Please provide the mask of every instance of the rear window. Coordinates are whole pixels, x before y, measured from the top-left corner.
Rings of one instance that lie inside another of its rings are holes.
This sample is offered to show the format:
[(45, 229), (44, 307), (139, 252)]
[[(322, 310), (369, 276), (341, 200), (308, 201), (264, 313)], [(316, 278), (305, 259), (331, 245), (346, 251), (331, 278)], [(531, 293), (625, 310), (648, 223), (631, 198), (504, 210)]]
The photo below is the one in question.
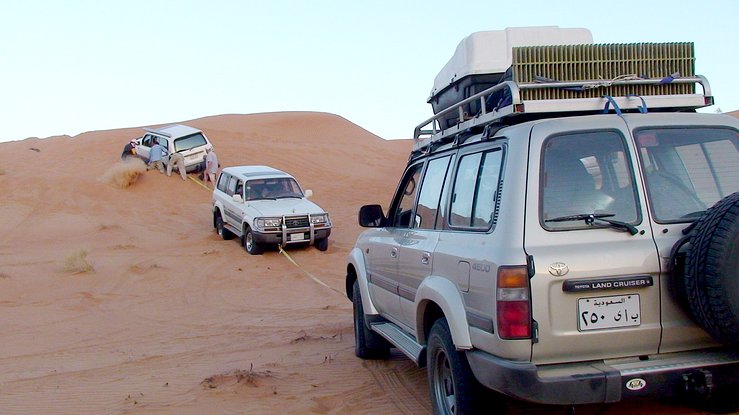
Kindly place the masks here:
[(192, 135), (176, 139), (174, 142), (174, 151), (177, 152), (189, 150), (193, 148), (203, 146), (207, 144), (206, 140), (202, 133), (197, 133)]
[(578, 216), (587, 215), (602, 215), (607, 218), (636, 225), (641, 219), (636, 203), (636, 193), (633, 170), (629, 162), (628, 154), (623, 136), (618, 131), (585, 131), (577, 133), (557, 135), (547, 139), (544, 146), (540, 176), (541, 190), (541, 220), (545, 229), (554, 230), (578, 229), (590, 227)]
[(684, 128), (648, 128), (637, 130), (635, 135), (646, 183), (651, 209), (656, 221), (662, 223), (691, 221), (702, 215), (703, 211), (725, 197), (739, 190), (739, 135), (736, 130), (725, 128), (710, 128), (706, 127)]

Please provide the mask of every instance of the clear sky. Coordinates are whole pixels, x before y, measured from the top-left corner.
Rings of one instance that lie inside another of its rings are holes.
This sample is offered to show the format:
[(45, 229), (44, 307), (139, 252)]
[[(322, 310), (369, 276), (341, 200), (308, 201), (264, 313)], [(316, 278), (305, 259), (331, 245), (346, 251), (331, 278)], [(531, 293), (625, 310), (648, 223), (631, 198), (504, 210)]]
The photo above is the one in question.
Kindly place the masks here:
[(427, 100), (436, 74), (451, 56), (460, 40), (472, 32), (522, 26), (582, 27), (591, 30), (595, 43), (665, 42), (695, 42), (696, 72), (708, 77), (717, 105), (708, 111), (739, 111), (739, 0), (707, 0), (696, 2), (652, 0), (632, 1), (375, 0), (371, 1), (336, 0), (186, 1), (144, 0), (0, 0), (0, 121), (0, 141), (177, 122), (211, 115), (281, 111), (323, 111), (337, 114), (384, 138), (410, 138), (414, 127), (433, 114)]

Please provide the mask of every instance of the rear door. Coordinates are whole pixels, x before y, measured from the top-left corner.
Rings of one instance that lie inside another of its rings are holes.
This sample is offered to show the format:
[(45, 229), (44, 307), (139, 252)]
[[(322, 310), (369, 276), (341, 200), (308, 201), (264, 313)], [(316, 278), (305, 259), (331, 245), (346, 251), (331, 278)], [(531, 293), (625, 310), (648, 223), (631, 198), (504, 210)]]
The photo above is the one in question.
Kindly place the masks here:
[[(634, 147), (624, 120), (616, 116), (602, 115), (541, 121), (532, 127), (526, 204), (525, 251), (534, 258), (535, 272), (531, 280), (532, 306), (537, 338), (532, 347), (532, 359), (538, 363), (565, 362), (657, 353), (661, 335), (659, 261), (643, 206), (645, 201), (634, 172), (633, 159)], [(606, 220), (617, 221), (610, 225)]]
[[(716, 343), (693, 320), (684, 307), (677, 300), (671, 287), (670, 264), (673, 247), (683, 235), (682, 231), (703, 214), (704, 210), (730, 194), (739, 191), (739, 135), (735, 128), (727, 127), (726, 117), (709, 114), (655, 114), (648, 118), (629, 116), (625, 117), (633, 131), (649, 206), (648, 214), (652, 217), (654, 239), (658, 250), (662, 269), (661, 299), (663, 331), (660, 352), (666, 352), (708, 346)], [(733, 118), (727, 121), (736, 122)]]

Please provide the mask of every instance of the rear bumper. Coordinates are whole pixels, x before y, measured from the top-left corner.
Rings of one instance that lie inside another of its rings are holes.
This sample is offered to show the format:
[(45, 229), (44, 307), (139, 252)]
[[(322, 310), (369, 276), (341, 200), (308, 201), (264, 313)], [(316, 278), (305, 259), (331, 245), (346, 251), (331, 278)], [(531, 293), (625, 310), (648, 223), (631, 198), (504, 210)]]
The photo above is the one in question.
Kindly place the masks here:
[(488, 388), (522, 400), (547, 404), (582, 404), (615, 402), (629, 398), (655, 395), (671, 396), (692, 391), (698, 393), (705, 392), (705, 388), (736, 388), (739, 384), (739, 349), (716, 349), (653, 355), (643, 359), (634, 358), (564, 364), (543, 365), (539, 366), (525, 362), (515, 362), (502, 359), (481, 351), (467, 351), (467, 357), (473, 372), (478, 381)]

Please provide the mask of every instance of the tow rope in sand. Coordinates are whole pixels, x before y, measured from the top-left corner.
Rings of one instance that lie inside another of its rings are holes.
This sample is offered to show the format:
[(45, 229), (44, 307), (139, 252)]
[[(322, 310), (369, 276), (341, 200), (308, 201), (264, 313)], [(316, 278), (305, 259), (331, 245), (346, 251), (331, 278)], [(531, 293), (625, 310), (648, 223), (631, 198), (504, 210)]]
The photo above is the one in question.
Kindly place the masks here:
[(279, 252), (283, 255), (292, 263), (299, 269), (304, 272), (307, 276), (320, 285), (338, 293), (343, 296), (345, 294), (340, 291), (328, 285), (303, 268), (295, 261), (289, 255), (280, 245), (279, 248)]
[[(338, 293), (343, 296), (345, 294), (340, 291), (328, 285), (312, 274), (299, 265), (293, 258), (289, 256), (286, 251), (285, 252), (280, 244), (279, 248), (279, 252), (300, 270), (304, 273), (315, 282), (322, 286), (327, 288)], [(188, 178), (208, 191), (213, 191), (203, 183), (190, 175), (188, 175)]]
[(188, 178), (197, 184), (201, 186), (207, 190), (210, 191), (212, 190), (203, 183), (190, 175), (187, 175)]

